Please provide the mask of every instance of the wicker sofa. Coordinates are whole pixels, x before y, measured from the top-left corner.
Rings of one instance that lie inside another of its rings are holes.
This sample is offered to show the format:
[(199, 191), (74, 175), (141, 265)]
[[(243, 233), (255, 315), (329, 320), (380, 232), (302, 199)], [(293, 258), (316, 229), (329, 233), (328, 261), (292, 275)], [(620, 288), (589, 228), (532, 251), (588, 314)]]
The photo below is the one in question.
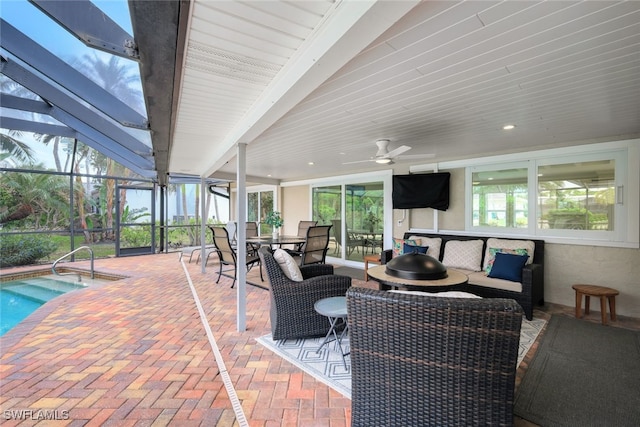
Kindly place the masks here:
[(444, 298), (353, 287), (347, 291), (352, 377), (352, 426), (446, 426), (513, 425), (513, 411), (515, 380), (522, 315), (521, 307), (511, 299)]
[[(431, 247), (427, 253), (442, 262), (445, 266), (455, 268), (468, 275), (469, 281), (462, 290), (487, 298), (511, 298), (517, 301), (523, 308), (526, 318), (530, 320), (533, 318), (533, 308), (536, 304), (540, 305), (544, 304), (544, 241), (530, 239), (498, 238), (487, 236), (405, 232), (403, 240), (425, 240), (419, 244)], [(523, 246), (521, 243), (529, 244), (533, 251), (533, 256), (530, 263), (526, 264), (522, 269), (520, 282), (496, 278), (488, 277), (484, 270), (489, 256), (489, 247), (502, 246), (512, 247)], [(447, 265), (447, 260), (458, 258), (450, 253), (445, 256), (448, 242), (455, 241), (448, 249), (452, 249), (454, 245), (463, 246), (458, 242), (467, 242), (481, 240), (479, 261), (474, 262), (479, 268), (461, 268), (459, 264)], [(384, 258), (388, 259), (392, 257), (391, 250), (386, 250)]]

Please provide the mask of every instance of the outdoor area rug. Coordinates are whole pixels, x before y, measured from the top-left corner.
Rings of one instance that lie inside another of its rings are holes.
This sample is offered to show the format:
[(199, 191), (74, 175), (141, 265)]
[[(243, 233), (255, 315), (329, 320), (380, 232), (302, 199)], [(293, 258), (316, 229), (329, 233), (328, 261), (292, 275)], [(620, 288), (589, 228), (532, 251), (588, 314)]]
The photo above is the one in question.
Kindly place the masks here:
[[(336, 343), (332, 342), (322, 348), (321, 352), (317, 351), (324, 338), (295, 339), (274, 341), (269, 334), (256, 339), (259, 343), (320, 381), (331, 387), (346, 397), (351, 398), (351, 384), (350, 357), (346, 355), (347, 369), (345, 369), (341, 355)], [(544, 326), (546, 320), (534, 318), (531, 322), (523, 319), (518, 360), (518, 364), (520, 363)], [(345, 336), (342, 342), (342, 346), (345, 353), (349, 353), (349, 338)]]
[[(275, 341), (271, 338), (271, 334), (256, 338), (259, 343), (320, 381), (334, 389), (346, 397), (351, 398), (351, 386), (350, 355), (345, 356), (347, 369), (345, 369), (341, 353), (335, 341), (331, 342), (323, 347), (320, 352), (317, 351), (325, 337), (314, 338), (281, 340)], [(345, 353), (349, 353), (349, 339), (346, 335), (342, 341), (342, 347)]]
[(602, 325), (564, 316), (552, 316), (535, 354), (517, 391), (514, 409), (515, 414), (524, 419), (543, 426), (640, 426), (640, 332)]

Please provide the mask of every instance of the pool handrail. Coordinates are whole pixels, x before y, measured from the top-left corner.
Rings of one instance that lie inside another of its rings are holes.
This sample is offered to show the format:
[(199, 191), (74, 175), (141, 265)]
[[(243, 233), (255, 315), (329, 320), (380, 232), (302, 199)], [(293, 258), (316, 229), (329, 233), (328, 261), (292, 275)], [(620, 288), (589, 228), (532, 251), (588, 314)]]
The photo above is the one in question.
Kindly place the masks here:
[[(52, 265), (52, 272), (57, 275), (64, 275), (56, 271), (56, 266), (58, 262), (68, 257), (81, 250), (85, 249), (90, 252), (90, 267), (91, 279), (94, 279), (94, 254), (92, 249), (88, 246), (82, 246), (57, 259)], [(69, 274), (77, 274), (75, 273), (66, 273)], [(80, 273), (79, 276), (80, 278)]]

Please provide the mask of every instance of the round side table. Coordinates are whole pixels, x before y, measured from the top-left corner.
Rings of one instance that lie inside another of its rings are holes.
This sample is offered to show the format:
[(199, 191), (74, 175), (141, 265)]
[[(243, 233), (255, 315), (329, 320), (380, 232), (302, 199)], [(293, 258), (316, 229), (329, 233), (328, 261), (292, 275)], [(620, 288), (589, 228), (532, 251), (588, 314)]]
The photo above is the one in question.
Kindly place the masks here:
[[(342, 339), (348, 332), (346, 297), (343, 296), (324, 298), (315, 302), (314, 307), (317, 313), (327, 317), (330, 323), (330, 328), (317, 351), (319, 353), (323, 346), (331, 342), (336, 341), (340, 350), (342, 356), (345, 369), (348, 369), (345, 358), (349, 353), (345, 353), (342, 344)], [(337, 327), (344, 325), (344, 329), (338, 334)]]

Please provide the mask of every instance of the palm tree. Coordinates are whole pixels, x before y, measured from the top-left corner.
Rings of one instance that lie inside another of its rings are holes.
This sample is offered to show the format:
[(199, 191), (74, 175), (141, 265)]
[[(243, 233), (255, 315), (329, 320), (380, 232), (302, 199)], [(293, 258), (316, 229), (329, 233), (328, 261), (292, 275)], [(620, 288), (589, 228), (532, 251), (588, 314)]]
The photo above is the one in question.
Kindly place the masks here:
[[(59, 172), (66, 171), (72, 150), (73, 147), (69, 148), (69, 139), (61, 137), (62, 136), (43, 134), (36, 134), (35, 139), (47, 146), (51, 143), (53, 143), (52, 151), (57, 171)], [(60, 143), (66, 141), (64, 140), (68, 141), (65, 147), (66, 154), (65, 169), (63, 169), (60, 158), (59, 151)]]
[(110, 56), (109, 61), (104, 60), (94, 52), (93, 54), (85, 54), (75, 65), (82, 73), (91, 78), (101, 87), (138, 111), (144, 111), (144, 105), (141, 105), (142, 98), (142, 94), (140, 90), (135, 88), (139, 82), (136, 65), (132, 62), (130, 63), (116, 56)]
[[(144, 107), (141, 103), (142, 98), (140, 90), (135, 89), (135, 85), (140, 81), (135, 66), (116, 56), (110, 56), (107, 62), (95, 53), (85, 55), (77, 61), (75, 65), (82, 73), (91, 78), (99, 85), (122, 101), (140, 111), (144, 111)], [(106, 203), (105, 209), (106, 219), (105, 228), (112, 230), (114, 222), (113, 218), (115, 189), (115, 180), (107, 178), (105, 191)], [(105, 165), (107, 175), (128, 177), (132, 172), (108, 157), (103, 164), (101, 157), (97, 156), (93, 158), (93, 165)], [(121, 215), (124, 210), (126, 203), (126, 192), (122, 192), (121, 203), (118, 208)], [(107, 238), (113, 237), (113, 230), (107, 234)]]
[(24, 163), (34, 159), (33, 151), (31, 149), (27, 144), (16, 139), (9, 135), (0, 132), (0, 161), (10, 158), (12, 158), (19, 162)]
[[(68, 221), (69, 184), (67, 178), (53, 175), (38, 173), (5, 173), (0, 176), (0, 192), (3, 196), (3, 203), (6, 207), (0, 214), (0, 224), (6, 224), (31, 217), (33, 222), (32, 226), (37, 229), (46, 224), (47, 228), (55, 228), (62, 225)], [(44, 169), (44, 165), (34, 165), (33, 169)], [(4, 199), (10, 199), (5, 205)]]

